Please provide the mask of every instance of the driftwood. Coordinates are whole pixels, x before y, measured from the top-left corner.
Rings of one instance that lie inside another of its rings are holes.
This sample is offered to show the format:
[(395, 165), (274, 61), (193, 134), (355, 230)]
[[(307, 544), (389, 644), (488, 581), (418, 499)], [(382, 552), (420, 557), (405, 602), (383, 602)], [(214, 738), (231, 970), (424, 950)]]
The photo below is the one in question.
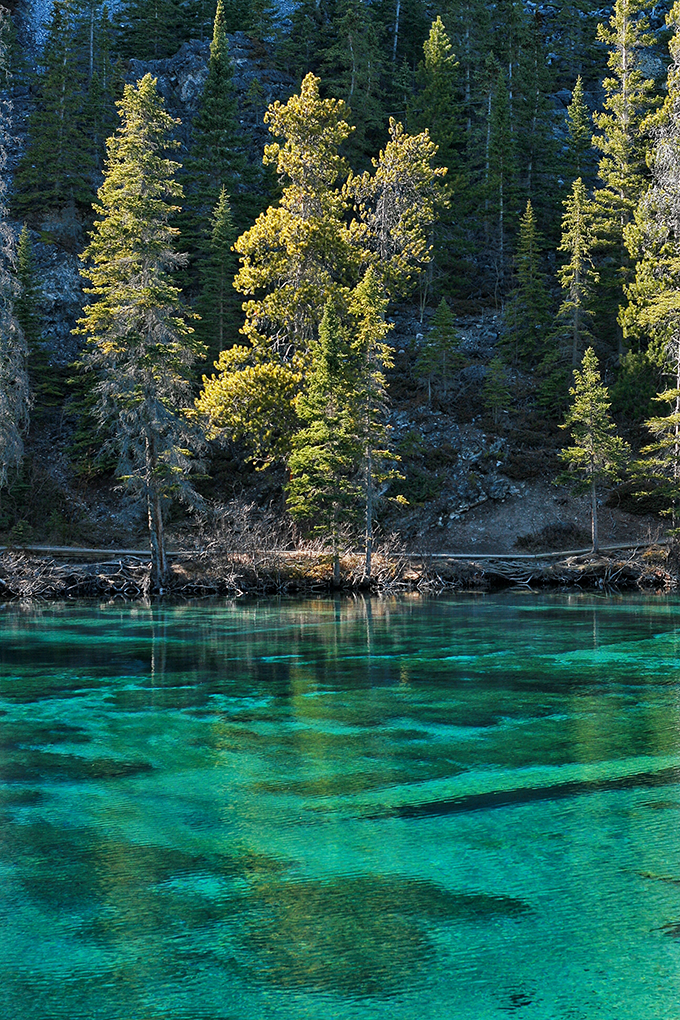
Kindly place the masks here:
[[(140, 554), (88, 563), (61, 562), (20, 551), (6, 551), (0, 557), (0, 601), (28, 600), (117, 599), (129, 601), (161, 596), (178, 600), (212, 597), (240, 597), (246, 595), (315, 595), (337, 590), (333, 582), (332, 557), (321, 548), (302, 550), (273, 550), (245, 553), (206, 551), (178, 555), (161, 591), (152, 590), (151, 563)], [(604, 555), (494, 556), (470, 557), (406, 553), (393, 546), (373, 556), (373, 574), (369, 581), (363, 575), (363, 556), (349, 552), (342, 557), (342, 580), (338, 590), (348, 592), (361, 590), (390, 595), (410, 591), (435, 594), (463, 590), (493, 591), (520, 586), (540, 590), (568, 588), (593, 591), (670, 590), (678, 584), (672, 558), (659, 546), (645, 553), (631, 549), (627, 558)]]

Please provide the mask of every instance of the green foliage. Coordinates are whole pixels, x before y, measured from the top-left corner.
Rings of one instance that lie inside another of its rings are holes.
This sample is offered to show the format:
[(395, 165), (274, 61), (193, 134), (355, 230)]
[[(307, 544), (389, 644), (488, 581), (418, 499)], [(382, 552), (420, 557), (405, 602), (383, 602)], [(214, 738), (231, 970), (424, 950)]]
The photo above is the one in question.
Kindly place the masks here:
[(591, 125), (592, 121), (590, 113), (585, 103), (582, 76), (578, 75), (572, 94), (572, 99), (567, 110), (568, 154), (572, 179), (581, 177), (585, 169), (586, 155), (591, 147), (592, 129)]
[(199, 442), (185, 412), (190, 400), (190, 372), (193, 361), (204, 352), (182, 310), (179, 290), (172, 282), (172, 274), (186, 259), (173, 248), (179, 230), (169, 224), (182, 193), (175, 177), (179, 165), (166, 156), (174, 143), (169, 139), (176, 122), (166, 113), (154, 80), (148, 73), (135, 87), (127, 85), (119, 106), (121, 122), (116, 134), (109, 139), (105, 176), (95, 208), (98, 217), (83, 256), (82, 276), (92, 284), (85, 292), (91, 297), (76, 330), (88, 338), (83, 362), (96, 376), (97, 414), (100, 421), (108, 423), (119, 459), (118, 473), (143, 499), (147, 506), (156, 585), (161, 586), (166, 570), (162, 505), (178, 494), (190, 499), (190, 450)]
[(500, 356), (496, 355), (490, 362), (487, 376), (484, 385), (482, 393), (485, 409), (491, 413), (495, 429), (499, 428), (503, 411), (507, 411), (511, 400), (511, 394), (507, 384), (507, 371)]
[(208, 359), (213, 361), (225, 347), (231, 346), (237, 338), (239, 329), (233, 284), (236, 262), (233, 246), (236, 235), (227, 191), (223, 187), (210, 219), (210, 234), (206, 253), (199, 265), (201, 288), (197, 306), (200, 317), (197, 327), (197, 335), (206, 346)]
[(267, 359), (257, 349), (237, 345), (222, 352), (216, 364), (217, 374), (203, 378), (203, 388), (196, 402), (196, 407), (204, 421), (208, 439), (243, 444), (251, 457), (262, 467), (274, 461), (285, 459), (289, 452), (292, 437), (299, 424), (295, 407), (303, 376), (300, 370), (290, 365)]
[(604, 110), (592, 117), (599, 132), (593, 136), (593, 145), (601, 151), (598, 173), (602, 186), (595, 193), (595, 227), (597, 239), (599, 279), (597, 317), (598, 335), (621, 348), (621, 339), (612, 328), (623, 296), (622, 285), (630, 277), (631, 266), (624, 238), (626, 227), (632, 221), (636, 206), (648, 182), (646, 158), (649, 147), (648, 138), (641, 129), (645, 118), (654, 104), (653, 81), (645, 78), (640, 70), (640, 57), (653, 41), (644, 14), (647, 0), (616, 0), (608, 28), (598, 25), (598, 38), (609, 46), (609, 67), (613, 73), (602, 82), (605, 93)]
[(232, 196), (244, 189), (244, 174), (246, 169), (245, 140), (238, 122), (238, 110), (233, 81), (233, 70), (229, 53), (224, 4), (223, 0), (218, 0), (213, 29), (207, 75), (199, 110), (193, 122), (191, 145), (183, 177), (186, 200), (186, 208), (180, 223), (183, 235), (192, 255), (200, 248), (201, 227), (216, 205), (222, 187)]
[(348, 155), (365, 164), (376, 146), (384, 128), (384, 53), (380, 45), (379, 30), (376, 24), (372, 6), (361, 0), (336, 0), (332, 25), (333, 30), (320, 62), (320, 74), (325, 92), (344, 100), (351, 109), (353, 120), (357, 127), (348, 141)]
[(125, 58), (133, 57), (141, 60), (160, 59), (170, 56), (177, 51), (182, 41), (188, 37), (186, 18), (180, 0), (128, 0), (116, 14), (117, 36), (117, 47), (121, 55)]
[(414, 136), (405, 132), (402, 124), (390, 117), (390, 140), (374, 161), (374, 173), (366, 172), (358, 176), (350, 175), (344, 193), (354, 200), (355, 216), (350, 225), (350, 236), (353, 247), (358, 250), (361, 265), (371, 265), (390, 299), (411, 293), (420, 275), (429, 264), (432, 254), (430, 235), (440, 210), (447, 201), (441, 185), (447, 168), (434, 166), (437, 150), (427, 131)]
[(70, 0), (56, 0), (42, 59), (45, 69), (38, 82), (38, 98), (36, 108), (29, 121), (29, 142), (16, 170), (12, 208), (16, 215), (35, 219), (48, 210), (72, 208), (71, 229), (77, 230), (75, 215), (76, 206), (88, 206), (93, 196), (91, 173), (94, 167), (90, 142), (85, 133), (86, 111), (86, 93), (81, 78), (75, 41), (76, 23), (74, 8)]
[(668, 24), (676, 30), (670, 44), (672, 62), (668, 72), (668, 94), (663, 106), (653, 119), (655, 143), (650, 159), (652, 184), (637, 206), (634, 221), (627, 226), (625, 236), (631, 258), (635, 260), (635, 279), (625, 288), (629, 303), (621, 312), (620, 319), (626, 339), (633, 339), (642, 350), (649, 348), (649, 357), (659, 365), (675, 361), (678, 314), (680, 310), (680, 232), (677, 215), (680, 148), (680, 124), (678, 118), (680, 99), (680, 4), (676, 3), (668, 16)]
[(564, 252), (568, 258), (559, 269), (557, 274), (564, 296), (556, 318), (555, 338), (558, 344), (565, 347), (570, 343), (571, 351), (571, 365), (574, 370), (579, 363), (584, 343), (591, 338), (590, 325), (593, 316), (592, 307), (593, 288), (599, 279), (592, 258), (594, 243), (593, 220), (593, 205), (589, 199), (582, 179), (578, 178), (573, 184), (571, 194), (564, 202), (565, 210), (562, 222), (562, 237), (558, 251)]
[(432, 319), (432, 326), (424, 346), (415, 364), (415, 370), (418, 377), (426, 379), (428, 387), (428, 403), (431, 403), (431, 391), (433, 382), (441, 383), (444, 398), (447, 394), (450, 373), (461, 367), (463, 359), (459, 352), (460, 337), (455, 327), (455, 318), (445, 299), (442, 299)]
[(616, 434), (616, 427), (610, 416), (610, 403), (607, 388), (602, 385), (597, 360), (593, 348), (589, 347), (584, 354), (581, 370), (574, 371), (574, 386), (569, 390), (573, 400), (562, 427), (571, 433), (572, 445), (561, 450), (560, 458), (567, 468), (561, 479), (571, 485), (578, 491), (585, 491), (590, 488), (592, 496), (593, 551), (598, 549), (597, 511), (597, 486), (619, 476), (630, 455), (628, 444)]
[(361, 449), (354, 394), (354, 380), (352, 376), (350, 339), (332, 305), (327, 303), (319, 328), (318, 338), (311, 346), (311, 364), (306, 389), (297, 399), (297, 413), (304, 426), (293, 436), (291, 453), (288, 460), (290, 479), (286, 487), (287, 509), (296, 520), (306, 522), (312, 533), (330, 535), (336, 557), (342, 526), (356, 520), (359, 491), (356, 475)]
[(541, 254), (544, 243), (537, 226), (532, 204), (529, 200), (521, 220), (515, 260), (516, 286), (508, 301), (505, 317), (504, 347), (512, 363), (529, 367), (545, 353), (547, 333), (551, 321), (550, 310), (551, 301), (545, 275), (541, 269)]
[(344, 118), (349, 114), (343, 101), (319, 97), (319, 80), (309, 73), (304, 80), (299, 95), (295, 95), (284, 105), (276, 101), (264, 116), (271, 133), (282, 140), (265, 146), (264, 163), (274, 166), (284, 190), (279, 205), (269, 207), (235, 243), (242, 265), (235, 279), (235, 288), (249, 298), (244, 305), (246, 320), (243, 331), (253, 347), (260, 347), (284, 362), (290, 362), (296, 352), (306, 355), (327, 300), (339, 300), (351, 277), (354, 260), (344, 220), (347, 202), (336, 186), (348, 170), (338, 150), (353, 130)]

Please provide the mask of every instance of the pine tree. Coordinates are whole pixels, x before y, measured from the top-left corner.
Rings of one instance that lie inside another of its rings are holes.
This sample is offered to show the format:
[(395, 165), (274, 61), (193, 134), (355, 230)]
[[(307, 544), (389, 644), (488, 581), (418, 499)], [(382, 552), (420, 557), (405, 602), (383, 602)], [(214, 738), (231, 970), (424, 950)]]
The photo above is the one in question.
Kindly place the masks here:
[(233, 250), (233, 242), (237, 239), (226, 188), (222, 189), (210, 220), (210, 238), (207, 252), (199, 267), (201, 290), (197, 305), (201, 317), (197, 329), (197, 334), (206, 346), (209, 360), (214, 360), (227, 346), (231, 346), (238, 334), (238, 329), (233, 282), (237, 262)]
[(505, 315), (506, 326), (504, 345), (514, 364), (531, 365), (545, 353), (545, 346), (550, 318), (550, 298), (545, 275), (541, 269), (541, 254), (544, 244), (538, 229), (530, 200), (521, 219), (515, 262), (516, 286), (509, 299)]
[(636, 206), (647, 185), (648, 176), (645, 163), (648, 145), (640, 128), (653, 103), (654, 82), (644, 77), (639, 67), (641, 54), (651, 45), (653, 38), (647, 31), (647, 21), (643, 14), (647, 0), (616, 0), (608, 28), (598, 25), (598, 38), (610, 47), (608, 64), (612, 75), (604, 80), (605, 99), (603, 112), (594, 114), (594, 123), (601, 133), (593, 135), (593, 145), (602, 152), (598, 172), (602, 187), (595, 192), (596, 231), (598, 239), (598, 334), (618, 348), (619, 356), (623, 355), (622, 337), (610, 328), (616, 324), (618, 309), (623, 300), (622, 285), (630, 279), (631, 266), (624, 240), (625, 229), (632, 220)]
[(89, 206), (93, 196), (91, 144), (84, 131), (85, 93), (80, 75), (75, 40), (76, 28), (75, 15), (71, 0), (56, 0), (42, 59), (46, 69), (40, 78), (37, 106), (29, 121), (29, 142), (16, 170), (12, 208), (15, 215), (37, 220), (50, 210), (70, 210), (70, 219), (64, 227), (65, 234), (79, 232), (76, 213), (77, 207)]
[[(30, 397), (27, 367), (28, 350), (26, 341), (15, 313), (15, 305), (19, 290), (16, 275), (16, 246), (14, 234), (8, 222), (6, 204), (7, 142), (12, 136), (12, 108), (9, 100), (3, 97), (0, 101), (0, 490), (6, 483), (10, 469), (19, 467), (23, 454), (23, 435), (28, 426)], [(8, 40), (11, 25), (9, 12), (2, 8), (0, 12), (0, 72), (9, 77), (9, 53)]]
[(345, 193), (355, 200), (355, 218), (350, 227), (351, 242), (359, 252), (362, 264), (373, 266), (390, 299), (409, 294), (432, 257), (431, 233), (440, 209), (446, 201), (441, 183), (447, 168), (435, 166), (437, 148), (426, 131), (414, 136), (405, 132), (402, 124), (390, 117), (390, 141), (373, 162), (375, 171), (348, 178)]
[(573, 445), (562, 450), (559, 456), (568, 469), (562, 477), (580, 491), (591, 491), (592, 536), (593, 552), (599, 552), (597, 497), (598, 486), (617, 477), (628, 459), (630, 451), (627, 443), (616, 434), (616, 427), (609, 414), (610, 405), (607, 388), (602, 385), (596, 355), (590, 346), (585, 353), (580, 371), (576, 370), (574, 374), (574, 385), (570, 390), (573, 401), (561, 428), (570, 429)]
[(199, 441), (183, 410), (189, 404), (191, 363), (203, 352), (184, 316), (178, 288), (172, 284), (172, 273), (187, 259), (173, 249), (178, 230), (169, 224), (182, 192), (175, 178), (179, 166), (166, 155), (173, 146), (170, 135), (177, 122), (166, 113), (154, 80), (148, 73), (135, 87), (127, 84), (118, 107), (121, 122), (116, 134), (109, 139), (105, 176), (95, 208), (98, 217), (83, 256), (82, 276), (92, 284), (87, 293), (91, 296), (75, 331), (88, 337), (83, 362), (97, 377), (97, 412), (100, 422), (108, 423), (119, 458), (119, 475), (145, 500), (151, 542), (154, 585), (161, 590), (167, 570), (163, 514), (164, 504), (174, 496), (192, 497), (189, 483), (190, 449)]
[(337, 185), (347, 175), (347, 167), (338, 150), (353, 130), (344, 118), (349, 114), (344, 101), (319, 97), (319, 80), (310, 74), (305, 77), (299, 95), (293, 95), (284, 106), (278, 101), (271, 105), (265, 117), (271, 133), (282, 140), (265, 146), (264, 163), (274, 166), (284, 190), (280, 202), (258, 217), (256, 223), (236, 240), (235, 248), (242, 260), (234, 285), (238, 291), (251, 298), (244, 305), (246, 320), (243, 331), (253, 347), (268, 350), (270, 355), (289, 364), (295, 351), (305, 354), (317, 330), (327, 299), (339, 296), (351, 270), (352, 255), (344, 222), (347, 204)]
[(286, 487), (286, 502), (289, 513), (297, 520), (306, 522), (313, 533), (330, 536), (333, 554), (335, 584), (340, 582), (339, 545), (343, 528), (356, 520), (360, 492), (356, 477), (361, 451), (351, 366), (351, 350), (347, 332), (329, 301), (325, 308), (318, 332), (318, 340), (311, 345), (311, 363), (306, 389), (298, 398), (296, 407), (303, 426), (293, 437), (291, 454), (288, 460), (290, 479)]
[(579, 75), (574, 86), (571, 102), (567, 108), (568, 153), (572, 180), (581, 177), (585, 170), (586, 155), (591, 147), (592, 132), (591, 123), (591, 115), (585, 103), (582, 77)]
[(459, 352), (460, 338), (455, 327), (455, 317), (443, 297), (432, 319), (432, 325), (423, 349), (416, 362), (415, 369), (418, 376), (427, 380), (428, 390), (428, 403), (431, 405), (432, 381), (441, 381), (444, 398), (447, 396), (449, 375), (460, 367), (462, 359)]

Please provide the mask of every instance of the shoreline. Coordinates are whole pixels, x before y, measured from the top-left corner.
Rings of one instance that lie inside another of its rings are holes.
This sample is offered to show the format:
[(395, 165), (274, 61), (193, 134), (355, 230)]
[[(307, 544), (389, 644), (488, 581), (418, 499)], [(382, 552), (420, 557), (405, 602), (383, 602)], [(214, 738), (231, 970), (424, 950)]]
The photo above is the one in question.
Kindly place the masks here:
[[(508, 554), (376, 553), (373, 558), (373, 572), (370, 581), (363, 576), (363, 555), (350, 553), (341, 557), (341, 584), (333, 584), (332, 556), (322, 551), (288, 550), (238, 553), (220, 551), (169, 553), (172, 563), (164, 589), (152, 590), (149, 557), (143, 550), (105, 550), (52, 547), (53, 556), (36, 555), (46, 548), (0, 549), (0, 602), (31, 601), (64, 601), (80, 599), (133, 601), (165, 598), (177, 601), (214, 597), (240, 598), (279, 595), (293, 596), (364, 593), (374, 595), (407, 593), (440, 594), (456, 591), (488, 592), (519, 588), (539, 591), (566, 590), (598, 592), (663, 592), (677, 589), (680, 566), (674, 545), (660, 542), (609, 548), (596, 554), (582, 550), (532, 554)], [(107, 558), (83, 563), (76, 559), (104, 553)]]

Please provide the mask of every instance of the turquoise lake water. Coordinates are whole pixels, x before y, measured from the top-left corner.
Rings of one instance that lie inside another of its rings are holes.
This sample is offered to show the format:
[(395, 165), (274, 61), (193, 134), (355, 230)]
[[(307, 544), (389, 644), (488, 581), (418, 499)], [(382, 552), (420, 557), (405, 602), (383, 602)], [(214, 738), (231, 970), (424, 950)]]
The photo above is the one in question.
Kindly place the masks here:
[(0, 612), (0, 1009), (1, 1020), (508, 1020), (678, 1020), (680, 1016), (680, 597), (608, 598), (529, 595), (426, 600), (215, 603), (179, 606), (4, 606)]

